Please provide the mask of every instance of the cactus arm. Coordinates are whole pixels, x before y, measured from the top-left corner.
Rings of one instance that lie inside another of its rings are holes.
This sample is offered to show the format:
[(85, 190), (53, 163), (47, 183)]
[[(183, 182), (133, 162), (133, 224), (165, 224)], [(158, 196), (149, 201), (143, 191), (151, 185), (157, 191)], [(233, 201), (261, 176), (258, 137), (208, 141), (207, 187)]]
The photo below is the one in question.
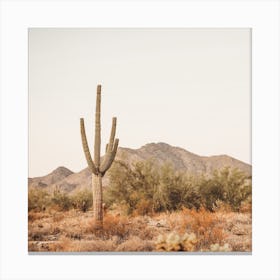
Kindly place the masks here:
[(113, 116), (112, 123), (111, 133), (108, 145), (108, 150), (111, 151), (112, 151), (114, 143), (115, 136), (116, 130), (117, 119), (118, 118), (114, 117)]
[(82, 142), (84, 153), (89, 167), (93, 174), (97, 175), (97, 170), (93, 161), (92, 160), (88, 145), (87, 139), (85, 131), (84, 120), (82, 117), (80, 120), (80, 126)]
[(110, 161), (111, 154), (113, 150), (115, 134), (116, 132), (116, 128), (117, 118), (114, 117), (112, 120), (112, 125), (110, 137), (109, 142), (106, 146), (106, 153), (101, 163), (100, 167), (100, 171), (102, 172), (101, 170), (105, 170), (107, 166), (109, 161)]
[(106, 172), (111, 166), (115, 158), (117, 152), (119, 141), (119, 139), (115, 139), (112, 151), (108, 151), (105, 157), (105, 159), (100, 167), (100, 171), (103, 177)]
[(100, 163), (100, 153), (101, 135), (101, 128), (100, 119), (101, 95), (101, 85), (98, 85), (97, 88), (96, 106), (95, 121), (95, 133), (94, 152), (94, 161), (96, 165), (97, 169), (99, 169)]

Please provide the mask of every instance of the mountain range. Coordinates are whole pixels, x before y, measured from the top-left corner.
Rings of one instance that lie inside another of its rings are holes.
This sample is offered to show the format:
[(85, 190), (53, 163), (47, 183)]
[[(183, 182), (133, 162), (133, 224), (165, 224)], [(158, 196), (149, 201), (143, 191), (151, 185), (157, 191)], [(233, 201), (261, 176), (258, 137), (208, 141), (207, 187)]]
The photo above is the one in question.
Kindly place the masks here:
[[(167, 162), (172, 164), (175, 170), (186, 172), (195, 175), (203, 174), (208, 176), (215, 170), (228, 166), (232, 168), (238, 168), (249, 176), (251, 176), (251, 165), (245, 163), (236, 159), (226, 155), (210, 156), (209, 157), (197, 155), (179, 147), (175, 147), (165, 143), (151, 143), (145, 145), (138, 149), (123, 148), (119, 146), (116, 158), (116, 160), (122, 160), (131, 166), (135, 162), (153, 159), (155, 161), (160, 165)], [(59, 167), (46, 176), (38, 177), (28, 178), (28, 187), (37, 187), (49, 189), (57, 188), (66, 192), (73, 192), (85, 188), (91, 188), (91, 172), (87, 167), (79, 172), (75, 173), (65, 167)], [(105, 174), (103, 182), (104, 186), (109, 185), (109, 178)]]

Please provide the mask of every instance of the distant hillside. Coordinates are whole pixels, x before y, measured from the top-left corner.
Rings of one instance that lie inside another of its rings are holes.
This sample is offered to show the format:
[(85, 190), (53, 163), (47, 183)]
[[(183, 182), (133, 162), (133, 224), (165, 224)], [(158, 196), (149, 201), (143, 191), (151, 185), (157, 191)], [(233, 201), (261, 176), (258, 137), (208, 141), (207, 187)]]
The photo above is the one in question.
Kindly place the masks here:
[(176, 170), (180, 170), (188, 172), (194, 174), (198, 174), (203, 173), (207, 175), (211, 173), (216, 169), (222, 168), (226, 166), (236, 167), (243, 171), (247, 174), (251, 174), (251, 165), (250, 165), (226, 155), (222, 155), (206, 157), (197, 155), (190, 152), (182, 148), (169, 145), (165, 143), (150, 143), (138, 149), (119, 148), (117, 156), (118, 159), (123, 159), (127, 162), (131, 164), (132, 162), (150, 159), (153, 159), (160, 164), (165, 162), (169, 162), (173, 165)]
[(41, 188), (47, 187), (60, 181), (64, 179), (68, 176), (74, 173), (70, 170), (64, 167), (59, 167), (53, 171), (49, 174), (41, 177), (28, 178), (28, 186), (31, 187), (43, 187)]
[[(155, 160), (158, 164), (162, 164), (168, 162), (172, 164), (176, 170), (184, 171), (194, 175), (202, 174), (209, 175), (216, 169), (220, 169), (227, 166), (234, 168), (238, 168), (250, 176), (251, 174), (251, 165), (250, 165), (226, 155), (213, 156), (207, 157), (197, 155), (178, 147), (174, 147), (164, 143), (150, 143), (138, 149), (120, 148), (118, 150), (116, 159), (124, 161), (130, 165), (134, 162), (151, 159)], [(82, 188), (91, 188), (91, 174), (88, 168), (86, 168), (77, 173), (74, 173), (63, 167), (59, 167), (47, 176), (34, 178), (29, 179), (29, 186), (48, 187), (51, 189), (57, 187), (63, 191), (70, 192), (78, 190)], [(104, 186), (108, 185), (109, 180), (105, 174), (104, 181)]]

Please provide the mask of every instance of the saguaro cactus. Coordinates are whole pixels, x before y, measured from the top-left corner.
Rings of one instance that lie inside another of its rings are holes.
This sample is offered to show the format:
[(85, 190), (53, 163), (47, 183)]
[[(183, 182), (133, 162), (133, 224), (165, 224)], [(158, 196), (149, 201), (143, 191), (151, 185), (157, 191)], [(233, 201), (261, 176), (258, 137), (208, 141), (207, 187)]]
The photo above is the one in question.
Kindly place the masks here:
[(101, 162), (100, 154), (101, 138), (101, 125), (100, 121), (101, 109), (100, 111), (101, 103), (101, 85), (98, 85), (97, 88), (96, 106), (95, 119), (95, 130), (94, 153), (94, 162), (92, 159), (90, 151), (88, 145), (83, 118), (80, 119), (80, 124), (82, 143), (84, 152), (89, 168), (92, 173), (93, 202), (93, 206), (94, 224), (96, 228), (102, 228), (103, 224), (103, 210), (102, 205), (103, 201), (102, 192), (102, 178), (105, 174), (112, 164), (116, 155), (119, 139), (115, 139), (116, 128), (117, 118), (113, 116), (112, 123), (112, 127), (109, 142), (106, 146), (106, 152)]

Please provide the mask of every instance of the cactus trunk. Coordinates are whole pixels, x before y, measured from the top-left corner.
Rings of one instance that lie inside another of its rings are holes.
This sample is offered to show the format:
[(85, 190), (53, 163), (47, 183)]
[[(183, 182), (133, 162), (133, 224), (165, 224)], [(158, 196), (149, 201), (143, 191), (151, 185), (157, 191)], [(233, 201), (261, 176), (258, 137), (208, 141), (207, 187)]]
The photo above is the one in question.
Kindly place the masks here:
[(103, 228), (103, 201), (102, 178), (106, 172), (111, 166), (115, 158), (118, 146), (119, 139), (115, 139), (116, 127), (117, 119), (114, 117), (112, 121), (112, 127), (109, 142), (106, 146), (106, 153), (101, 163), (100, 155), (101, 137), (101, 85), (98, 85), (97, 88), (96, 104), (95, 119), (95, 127), (94, 150), (94, 162), (92, 159), (90, 151), (88, 145), (83, 118), (80, 119), (80, 128), (83, 148), (84, 152), (88, 165), (89, 169), (91, 170), (92, 176), (93, 201), (94, 223), (94, 228)]
[(98, 229), (103, 227), (103, 210), (102, 206), (103, 202), (102, 191), (102, 178), (101, 174), (97, 175), (94, 175), (93, 173), (92, 178), (93, 198), (93, 207), (94, 223), (94, 227)]

